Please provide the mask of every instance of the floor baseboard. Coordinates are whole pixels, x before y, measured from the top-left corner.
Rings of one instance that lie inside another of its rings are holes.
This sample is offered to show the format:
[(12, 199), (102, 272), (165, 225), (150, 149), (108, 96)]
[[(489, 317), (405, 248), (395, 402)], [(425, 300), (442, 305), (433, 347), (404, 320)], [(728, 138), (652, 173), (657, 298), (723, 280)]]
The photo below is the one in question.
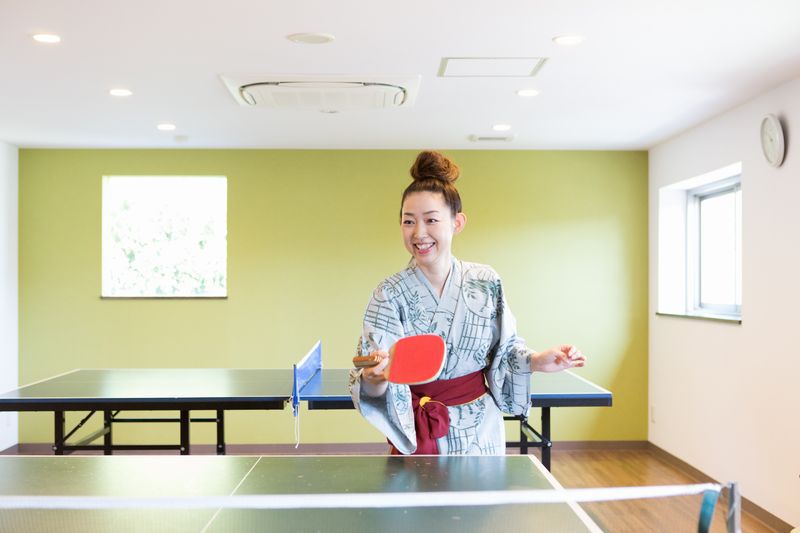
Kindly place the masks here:
[[(387, 443), (343, 443), (339, 444), (322, 443), (318, 444), (302, 444), (296, 448), (291, 444), (226, 444), (226, 451), (228, 455), (381, 455), (388, 454), (389, 449)], [(46, 443), (25, 443), (18, 444), (0, 452), (0, 455), (53, 455), (52, 446)], [(193, 444), (190, 451), (192, 455), (216, 455), (216, 444)], [(161, 455), (171, 453), (159, 450), (134, 450), (130, 451), (115, 451), (114, 455)], [(73, 452), (69, 455), (103, 455), (101, 450)]]
[(563, 451), (579, 451), (602, 450), (642, 450), (647, 449), (650, 443), (647, 441), (557, 441), (553, 443), (552, 449), (554, 452)]
[[(388, 444), (384, 443), (316, 443), (302, 444), (297, 448), (291, 444), (227, 444), (226, 449), (228, 455), (324, 455), (328, 454), (347, 455), (373, 455), (388, 454)], [(553, 444), (553, 451), (625, 450), (646, 449), (650, 443), (646, 441), (560, 441)], [(52, 445), (47, 443), (21, 443), (0, 452), (0, 455), (52, 455)], [(192, 444), (191, 453), (197, 455), (212, 455), (217, 452), (214, 444)], [(118, 451), (114, 454), (141, 455), (159, 455), (171, 452), (155, 451)], [(102, 455), (102, 451), (83, 451), (72, 453), (79, 455)], [(508, 447), (507, 454), (519, 454), (519, 448)]]

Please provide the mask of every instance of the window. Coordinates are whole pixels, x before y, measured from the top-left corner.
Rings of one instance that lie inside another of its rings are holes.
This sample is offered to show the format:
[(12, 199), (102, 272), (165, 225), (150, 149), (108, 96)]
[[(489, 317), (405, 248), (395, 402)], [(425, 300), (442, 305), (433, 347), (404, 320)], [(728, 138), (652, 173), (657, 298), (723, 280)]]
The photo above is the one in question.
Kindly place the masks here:
[(104, 176), (102, 183), (102, 297), (226, 297), (227, 291), (227, 177), (212, 177)]
[(688, 198), (692, 212), (689, 221), (689, 235), (694, 237), (693, 272), (689, 279), (695, 281), (692, 293), (692, 311), (696, 313), (712, 313), (726, 315), (738, 315), (741, 311), (741, 189), (738, 175), (732, 183), (717, 183), (712, 187), (689, 191)]
[(659, 192), (659, 267), (658, 280), (659, 292), (658, 313), (739, 320), (741, 315), (742, 215), (741, 164), (736, 164), (662, 188)]

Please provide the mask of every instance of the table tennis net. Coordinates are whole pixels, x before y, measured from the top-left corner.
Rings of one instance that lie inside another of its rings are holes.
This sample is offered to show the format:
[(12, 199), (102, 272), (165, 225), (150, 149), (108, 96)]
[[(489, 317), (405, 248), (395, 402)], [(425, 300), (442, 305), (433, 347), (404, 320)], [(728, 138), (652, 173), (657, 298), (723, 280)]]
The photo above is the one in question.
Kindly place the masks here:
[(322, 368), (322, 355), (321, 340), (317, 342), (300, 362), (293, 365), (293, 375), (292, 394), (290, 400), (294, 418), (294, 426), (295, 448), (298, 448), (300, 444), (300, 406), (303, 390), (314, 377), (318, 375)]
[[(336, 524), (343, 523), (373, 527), (388, 520), (391, 530), (403, 530), (441, 522), (445, 515), (445, 525), (459, 525), (453, 530), (470, 531), (490, 516), (495, 518), (513, 516), (524, 521), (535, 531), (563, 531), (565, 512), (574, 520), (580, 519), (581, 530), (602, 531), (609, 527), (603, 523), (603, 516), (614, 515), (614, 524), (626, 523), (624, 511), (603, 507), (630, 500), (654, 502), (674, 498), (690, 498), (695, 511), (694, 517), (670, 517), (665, 527), (671, 531), (710, 531), (719, 495), (726, 492), (727, 511), (721, 505), (717, 512), (715, 531), (740, 532), (740, 501), (736, 485), (706, 484), (538, 490), (401, 492), (310, 494), (237, 494), (226, 496), (116, 496), (20, 495), (0, 497), (0, 531), (146, 531), (150, 532), (175, 531), (257, 530), (261, 531), (308, 530), (338, 530)], [(487, 529), (497, 530), (498, 524), (485, 524)], [(450, 529), (437, 526), (442, 532)], [(638, 529), (633, 522), (630, 530)]]

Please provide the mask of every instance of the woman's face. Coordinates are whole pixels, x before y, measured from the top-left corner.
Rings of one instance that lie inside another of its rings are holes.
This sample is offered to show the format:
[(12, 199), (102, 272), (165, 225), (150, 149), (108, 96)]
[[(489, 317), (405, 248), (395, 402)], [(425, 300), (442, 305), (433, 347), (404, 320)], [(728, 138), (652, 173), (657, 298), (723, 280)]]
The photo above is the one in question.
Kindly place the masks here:
[(407, 196), (402, 206), (401, 223), (403, 241), (406, 248), (415, 259), (417, 264), (423, 267), (441, 266), (445, 268), (450, 268), (452, 237), (461, 231), (466, 220), (462, 212), (453, 216), (441, 193), (427, 192), (416, 192)]

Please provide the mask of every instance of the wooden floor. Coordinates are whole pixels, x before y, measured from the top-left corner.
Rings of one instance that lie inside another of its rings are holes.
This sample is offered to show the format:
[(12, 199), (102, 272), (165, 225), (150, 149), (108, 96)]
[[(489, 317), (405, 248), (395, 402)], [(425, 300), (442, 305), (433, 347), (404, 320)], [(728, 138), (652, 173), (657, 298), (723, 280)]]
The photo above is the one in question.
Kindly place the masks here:
[[(565, 488), (686, 484), (705, 482), (667, 462), (651, 449), (611, 450), (553, 451), (552, 462), (552, 473)], [(702, 495), (672, 498), (580, 504), (605, 532), (696, 532)], [(742, 512), (742, 528), (744, 532), (758, 533), (775, 531), (747, 513)], [(728, 506), (724, 493), (718, 502), (711, 531), (726, 532), (725, 513)]]

